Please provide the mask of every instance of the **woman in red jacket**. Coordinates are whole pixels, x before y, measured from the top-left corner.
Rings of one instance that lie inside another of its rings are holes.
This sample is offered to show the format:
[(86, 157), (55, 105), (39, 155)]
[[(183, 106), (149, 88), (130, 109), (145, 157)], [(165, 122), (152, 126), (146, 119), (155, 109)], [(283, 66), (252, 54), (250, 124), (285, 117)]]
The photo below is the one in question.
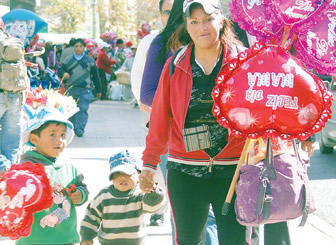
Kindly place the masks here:
[(107, 88), (108, 82), (106, 78), (106, 73), (110, 74), (111, 75), (113, 71), (112, 70), (112, 65), (116, 64), (116, 60), (112, 59), (110, 59), (106, 53), (106, 52), (110, 46), (109, 44), (105, 43), (104, 44), (102, 48), (99, 52), (97, 58), (96, 63), (101, 81), (102, 85), (102, 95), (101, 99), (104, 100), (108, 99), (107, 98)]
[[(181, 25), (173, 36), (172, 43), (187, 45), (165, 64), (154, 99), (145, 150), (143, 154), (143, 169), (140, 180), (140, 185), (143, 191), (151, 192), (156, 167), (160, 160), (160, 156), (166, 153), (169, 147), (167, 184), (175, 225), (177, 244), (204, 244), (206, 222), (210, 205), (212, 205), (215, 214), (220, 244), (246, 244), (245, 234), (246, 228), (237, 223), (233, 205), (226, 216), (221, 215), (221, 209), (243, 147), (245, 140), (236, 138), (229, 134), (227, 130), (218, 124), (212, 114), (213, 101), (211, 94), (218, 73), (231, 57), (235, 56), (242, 46), (235, 36), (230, 23), (222, 14), (219, 0), (185, 0), (183, 9), (185, 16), (185, 23)], [(197, 127), (203, 142), (195, 142), (193, 133)]]

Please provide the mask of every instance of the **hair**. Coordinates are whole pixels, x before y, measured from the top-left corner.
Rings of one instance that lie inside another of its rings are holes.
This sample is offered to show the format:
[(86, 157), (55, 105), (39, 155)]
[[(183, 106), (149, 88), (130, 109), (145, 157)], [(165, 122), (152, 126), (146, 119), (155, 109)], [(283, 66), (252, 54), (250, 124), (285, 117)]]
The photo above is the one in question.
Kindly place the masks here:
[(76, 39), (75, 38), (71, 38), (69, 42), (69, 46), (72, 46), (70, 47), (74, 46)]
[(57, 125), (57, 126), (62, 124), (66, 125), (67, 124), (57, 121), (48, 121), (46, 122), (36, 129), (32, 130), (30, 134), (34, 134), (38, 136), (40, 136), (41, 132), (51, 124), (53, 123)]
[(122, 44), (125, 42), (121, 39), (117, 39), (116, 42), (117, 45)]
[(80, 43), (85, 47), (86, 47), (86, 43), (85, 42), (82, 38), (79, 38), (74, 41), (74, 45), (78, 43)]
[(160, 14), (162, 11), (162, 7), (165, 1), (166, 0), (160, 0), (159, 3), (159, 8)]
[[(183, 23), (183, 4), (184, 0), (174, 0), (174, 1), (170, 15), (166, 26), (163, 30), (159, 35), (161, 38), (158, 42), (162, 44), (162, 47), (156, 60), (163, 64), (166, 62), (168, 55), (171, 50), (169, 46), (169, 40), (172, 34), (176, 31), (177, 27)], [(172, 50), (176, 52), (176, 49)]]
[[(220, 37), (221, 43), (226, 44), (227, 44), (229, 49), (232, 49), (237, 46), (240, 47), (238, 48), (243, 47), (242, 43), (235, 34), (232, 22), (227, 18), (224, 15), (222, 11), (217, 11), (217, 15), (218, 13), (223, 18), (224, 24), (223, 22), (223, 27), (220, 31)], [(186, 16), (183, 16), (183, 22), (176, 30), (171, 36), (169, 43), (170, 48), (174, 50), (178, 49), (182, 45), (186, 45), (192, 42), (192, 40), (187, 30)], [(198, 2), (196, 6), (201, 6)], [(192, 10), (191, 8), (190, 13)]]

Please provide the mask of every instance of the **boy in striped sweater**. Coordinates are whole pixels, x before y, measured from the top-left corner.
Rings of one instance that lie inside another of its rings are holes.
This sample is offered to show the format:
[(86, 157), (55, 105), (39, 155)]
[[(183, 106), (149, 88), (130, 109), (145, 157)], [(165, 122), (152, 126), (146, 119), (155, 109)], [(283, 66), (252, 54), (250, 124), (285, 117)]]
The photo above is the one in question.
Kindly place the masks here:
[(145, 244), (145, 233), (143, 229), (145, 225), (144, 216), (146, 212), (151, 213), (156, 211), (163, 207), (166, 198), (162, 189), (157, 187), (150, 193), (147, 194), (141, 191), (138, 184), (139, 180), (139, 175), (141, 168), (137, 160), (125, 150), (110, 157), (110, 174), (109, 178), (112, 183), (111, 185), (101, 190), (97, 196), (91, 201), (87, 208), (85, 216), (80, 227), (81, 245), (93, 245), (93, 240), (97, 235), (100, 244), (106, 244), (141, 245)]

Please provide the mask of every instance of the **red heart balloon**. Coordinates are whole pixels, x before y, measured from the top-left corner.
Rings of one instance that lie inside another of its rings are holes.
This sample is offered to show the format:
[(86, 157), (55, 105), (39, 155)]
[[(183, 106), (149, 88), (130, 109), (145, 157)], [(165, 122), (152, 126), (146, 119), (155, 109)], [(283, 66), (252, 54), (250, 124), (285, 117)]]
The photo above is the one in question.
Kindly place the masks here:
[(325, 87), (321, 80), (303, 67), (297, 59), (289, 54), (286, 50), (278, 46), (265, 45), (264, 43), (260, 42), (254, 45), (249, 49), (239, 54), (238, 58), (231, 60), (228, 64), (218, 75), (215, 87), (212, 94), (214, 100), (213, 113), (219, 123), (223, 126), (230, 129), (237, 136), (242, 136), (252, 138), (257, 138), (261, 136), (271, 137), (278, 136), (284, 139), (288, 139), (297, 138), (301, 140), (308, 138), (311, 134), (320, 131), (330, 117), (331, 111), (332, 95)]
[(0, 175), (0, 235), (9, 237), (12, 239), (17, 239), (21, 236), (28, 236), (30, 232), (33, 219), (33, 213), (50, 207), (53, 201), (52, 194), (52, 189), (43, 167), (41, 164), (33, 164), (29, 162), (12, 165), (9, 171), (5, 172)]

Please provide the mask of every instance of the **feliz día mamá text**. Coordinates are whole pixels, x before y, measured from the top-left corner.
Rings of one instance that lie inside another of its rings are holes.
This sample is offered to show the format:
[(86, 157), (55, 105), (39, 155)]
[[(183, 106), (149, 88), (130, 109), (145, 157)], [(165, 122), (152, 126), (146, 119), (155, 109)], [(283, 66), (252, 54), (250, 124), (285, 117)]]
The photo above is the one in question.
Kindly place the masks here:
[[(265, 87), (286, 88), (286, 87), (290, 88), (294, 88), (294, 75), (292, 74), (279, 73), (269, 72), (262, 73), (256, 72), (254, 73), (248, 72), (248, 82), (249, 88), (245, 94), (245, 99), (251, 103), (253, 103), (256, 101), (260, 101), (264, 99), (263, 90), (254, 90), (253, 87)], [(267, 96), (267, 101), (265, 105), (267, 107), (271, 107), (274, 111), (278, 107), (282, 107), (292, 109), (298, 109), (298, 97), (294, 96), (269, 94)]]

